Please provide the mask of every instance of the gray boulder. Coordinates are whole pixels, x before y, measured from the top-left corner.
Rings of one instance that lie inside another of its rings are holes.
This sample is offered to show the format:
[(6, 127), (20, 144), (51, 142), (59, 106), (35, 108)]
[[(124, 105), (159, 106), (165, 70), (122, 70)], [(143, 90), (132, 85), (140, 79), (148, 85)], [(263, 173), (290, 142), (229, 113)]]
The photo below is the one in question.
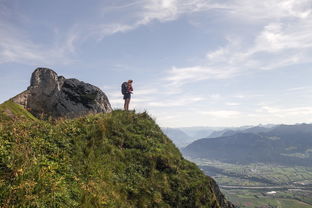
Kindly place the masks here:
[(38, 68), (32, 73), (30, 85), (27, 90), (12, 98), (13, 101), (23, 106), (38, 118), (44, 118), (49, 117), (58, 118), (60, 117), (73, 118), (89, 114), (104, 113), (111, 112), (112, 110), (110, 103), (105, 93), (98, 88), (90, 84), (74, 79), (66, 79), (62, 76), (58, 76), (57, 73), (50, 69), (46, 68)]

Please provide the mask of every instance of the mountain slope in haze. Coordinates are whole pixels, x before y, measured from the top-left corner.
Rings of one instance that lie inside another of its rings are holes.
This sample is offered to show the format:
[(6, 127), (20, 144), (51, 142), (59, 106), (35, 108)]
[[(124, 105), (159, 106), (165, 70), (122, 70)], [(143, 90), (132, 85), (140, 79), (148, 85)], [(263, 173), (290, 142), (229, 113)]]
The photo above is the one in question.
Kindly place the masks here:
[(224, 128), (220, 127), (181, 127), (180, 129), (188, 135), (192, 137), (194, 141), (200, 138), (205, 138), (211, 134), (214, 131), (219, 130)]
[(125, 208), (156, 207), (162, 208), (171, 207), (207, 208), (234, 207), (231, 203), (227, 202), (213, 179), (205, 175), (192, 163), (184, 159), (177, 148), (162, 132), (152, 119), (145, 113), (137, 114), (133, 112), (115, 111), (111, 113), (84, 116), (76, 119), (65, 119), (46, 121), (35, 119), (24, 109), (10, 101), (0, 105), (0, 207), (6, 208), (11, 207), (107, 207)]
[(256, 126), (251, 127), (249, 126), (243, 126), (241, 127), (229, 128), (225, 128), (221, 130), (212, 132), (208, 137), (204, 137), (207, 138), (214, 138), (218, 137), (231, 136), (237, 133), (258, 133), (267, 131), (269, 128), (270, 127)]
[(162, 130), (174, 143), (177, 147), (181, 148), (186, 146), (191, 143), (191, 142), (195, 140), (181, 130), (177, 128), (162, 128)]
[(164, 128), (166, 127), (162, 128), (162, 129), (167, 136), (175, 143), (177, 147), (182, 148), (186, 146), (196, 140), (200, 138), (205, 138), (209, 135), (215, 131), (219, 129), (224, 129), (221, 127), (190, 127), (170, 128)]
[[(232, 163), (239, 163), (243, 164), (256, 162), (289, 165), (299, 165), (312, 166), (312, 124), (299, 124), (297, 125), (282, 125), (269, 129), (262, 129), (258, 128), (251, 131), (246, 133), (242, 132), (235, 132), (231, 135), (227, 136), (223, 136), (216, 138), (209, 138), (197, 140), (183, 149), (184, 155), (194, 158), (204, 158), (212, 160), (217, 160)], [(258, 132), (256, 133), (249, 133), (251, 132)]]

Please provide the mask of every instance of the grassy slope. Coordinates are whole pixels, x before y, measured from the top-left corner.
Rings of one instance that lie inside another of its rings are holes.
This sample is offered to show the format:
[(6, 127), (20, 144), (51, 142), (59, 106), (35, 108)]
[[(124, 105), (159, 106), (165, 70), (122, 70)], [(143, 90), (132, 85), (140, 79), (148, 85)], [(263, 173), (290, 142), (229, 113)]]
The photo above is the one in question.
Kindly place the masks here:
[(215, 184), (213, 180), (203, 174), (194, 164), (183, 159), (179, 151), (146, 113), (136, 114), (132, 112), (115, 111), (111, 114), (99, 115), (94, 115), (72, 120), (63, 120), (52, 123), (44, 121), (34, 120), (30, 115), (28, 120), (7, 119), (0, 110), (0, 207), (111, 207), (126, 208), (149, 207), (193, 207), (220, 207), (214, 190)]
[(32, 114), (27, 111), (21, 106), (17, 104), (10, 100), (5, 102), (0, 105), (0, 119), (2, 119), (21, 118), (32, 120), (37, 120)]

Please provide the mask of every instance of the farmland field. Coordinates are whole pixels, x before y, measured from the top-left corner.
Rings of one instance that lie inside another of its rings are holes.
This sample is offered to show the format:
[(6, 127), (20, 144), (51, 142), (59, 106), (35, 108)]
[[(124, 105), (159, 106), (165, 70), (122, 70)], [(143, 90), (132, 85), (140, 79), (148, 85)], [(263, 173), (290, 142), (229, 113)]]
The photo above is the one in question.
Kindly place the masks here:
[(203, 159), (193, 159), (187, 158), (194, 162), (208, 175), (213, 177), (218, 183), (226, 197), (235, 204), (240, 207), (253, 208), (264, 207), (287, 208), (312, 208), (312, 168), (310, 167), (292, 166), (294, 167), (275, 165), (270, 165), (258, 163), (254, 164), (244, 165), (225, 163)]

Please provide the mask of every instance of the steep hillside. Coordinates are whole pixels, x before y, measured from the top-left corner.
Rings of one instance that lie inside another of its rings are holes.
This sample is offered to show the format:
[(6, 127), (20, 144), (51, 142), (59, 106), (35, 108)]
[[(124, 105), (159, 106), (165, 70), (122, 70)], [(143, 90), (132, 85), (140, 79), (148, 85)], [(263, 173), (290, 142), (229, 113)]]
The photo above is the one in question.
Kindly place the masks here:
[(32, 114), (25, 110), (22, 106), (17, 104), (10, 100), (9, 100), (0, 105), (0, 120), (4, 120), (21, 119), (37, 120)]
[(262, 128), (253, 129), (249, 132), (258, 132), (256, 133), (246, 133), (238, 132), (228, 136), (223, 136), (216, 138), (210, 138), (198, 140), (189, 145), (183, 149), (184, 154), (193, 158), (206, 158), (212, 160), (217, 160), (225, 162), (245, 164), (257, 162), (287, 165), (297, 165), (312, 166), (312, 125), (304, 124), (298, 125), (282, 125), (269, 129), (265, 128), (261, 129)]
[(17, 113), (22, 116), (5, 115), (8, 103), (3, 103), (0, 108), (0, 207), (6, 208), (15, 207), (109, 207), (123, 208), (158, 207), (164, 208), (169, 207), (189, 208), (206, 207), (233, 207), (224, 198), (214, 180), (206, 176), (192, 163), (184, 159), (179, 151), (154, 122), (146, 113), (137, 114), (133, 112), (115, 111), (111, 113), (86, 116), (70, 120), (44, 121), (34, 119), (24, 109), (20, 108), (16, 111), (12, 109), (11, 114)]

